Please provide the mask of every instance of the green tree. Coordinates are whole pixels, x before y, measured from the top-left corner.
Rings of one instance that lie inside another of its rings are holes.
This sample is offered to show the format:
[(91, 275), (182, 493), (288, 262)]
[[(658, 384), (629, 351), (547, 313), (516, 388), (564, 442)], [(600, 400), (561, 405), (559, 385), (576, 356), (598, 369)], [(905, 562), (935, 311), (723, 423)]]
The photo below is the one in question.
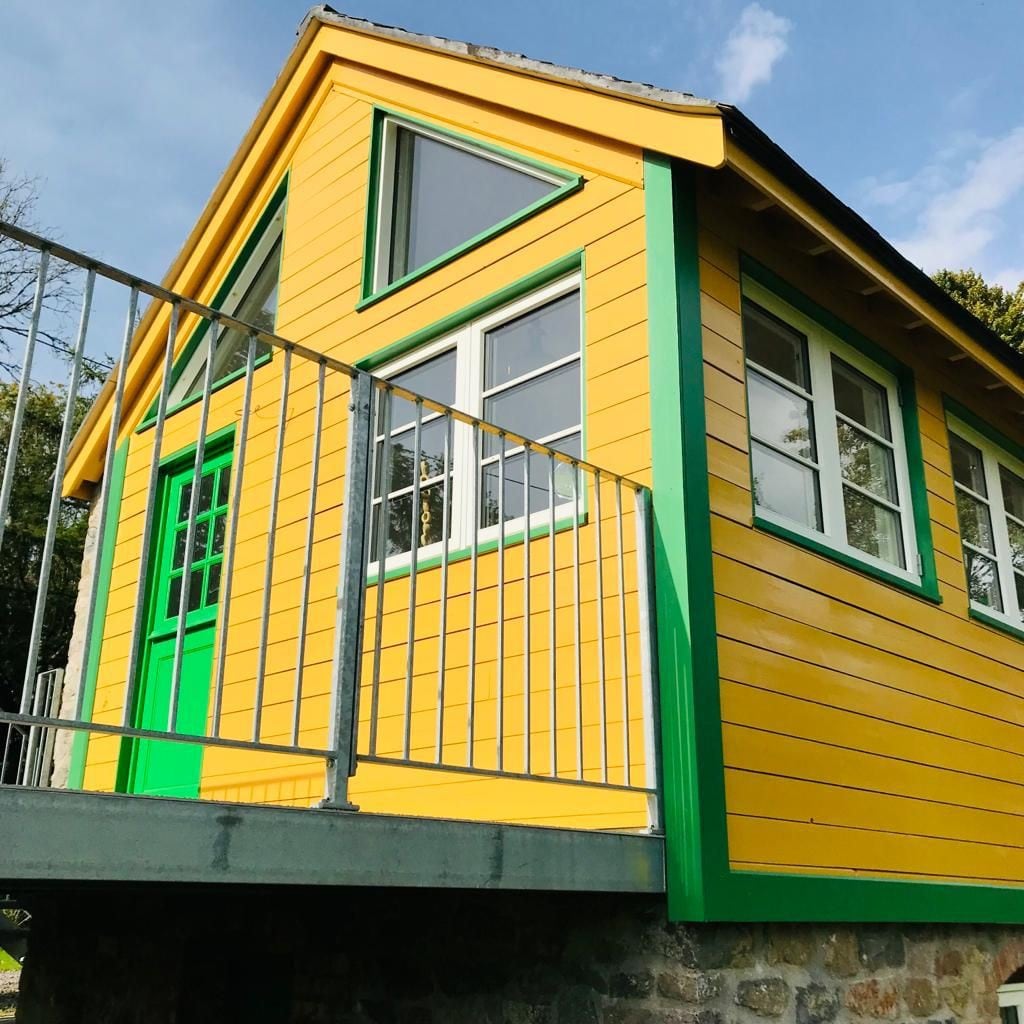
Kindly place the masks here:
[(972, 269), (960, 270), (939, 270), (933, 278), (947, 293), (989, 327), (1007, 343), (1020, 351), (1024, 351), (1024, 280), (1011, 290), (996, 284), (988, 284), (978, 272)]

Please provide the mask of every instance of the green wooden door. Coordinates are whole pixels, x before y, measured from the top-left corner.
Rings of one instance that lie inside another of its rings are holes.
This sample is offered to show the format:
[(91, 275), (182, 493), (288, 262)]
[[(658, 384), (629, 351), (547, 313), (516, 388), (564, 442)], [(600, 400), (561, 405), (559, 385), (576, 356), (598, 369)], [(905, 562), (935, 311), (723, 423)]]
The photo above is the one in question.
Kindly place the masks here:
[[(188, 596), (175, 732), (200, 735), (206, 732), (230, 479), (232, 449), (213, 451), (203, 463), (192, 553), (186, 573), (185, 554), (193, 474), (193, 455), (165, 467), (158, 490), (157, 521), (147, 589), (146, 632), (133, 718), (137, 728), (167, 731), (181, 587), (187, 577)], [(122, 759), (121, 788), (132, 793), (181, 797), (198, 797), (202, 762), (202, 747), (197, 744), (135, 739), (127, 743)]]

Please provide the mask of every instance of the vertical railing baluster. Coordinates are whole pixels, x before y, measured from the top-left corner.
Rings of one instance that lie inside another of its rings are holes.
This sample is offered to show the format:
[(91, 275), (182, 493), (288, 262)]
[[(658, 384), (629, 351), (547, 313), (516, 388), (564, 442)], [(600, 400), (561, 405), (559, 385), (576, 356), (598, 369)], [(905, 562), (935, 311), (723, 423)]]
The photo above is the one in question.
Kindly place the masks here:
[(356, 769), (356, 738), (365, 614), (370, 472), (370, 458), (374, 446), (372, 410), (373, 382), (367, 373), (358, 372), (352, 380), (343, 512), (341, 561), (337, 599), (336, 642), (332, 673), (332, 726), (329, 746), (333, 755), (328, 765), (324, 806), (337, 809), (354, 809), (348, 798), (348, 780)]
[(477, 621), (479, 532), (482, 521), (482, 455), (480, 422), (473, 421), (473, 454), (471, 495), (473, 510), (470, 521), (470, 576), (467, 687), (467, 766), (475, 767), (475, 725)]
[(575, 666), (574, 675), (576, 731), (576, 773), (578, 779), (582, 779), (584, 766), (582, 685), (581, 626), (580, 545), (579, 529), (580, 509), (580, 467), (574, 460), (571, 464), (573, 473), (573, 517), (572, 521), (574, 610), (574, 650)]
[(259, 742), (261, 734), (269, 626), (273, 581), (279, 499), (287, 425), (292, 351), (290, 347), (286, 347), (283, 354), (281, 390), (267, 532), (267, 549), (264, 573), (261, 616), (255, 680), (252, 737), (254, 742)]
[(497, 681), (496, 704), (496, 765), (498, 772), (504, 769), (504, 710), (505, 690), (504, 686), (505, 580), (505, 448), (506, 434), (499, 430), (498, 483), (498, 495), (497, 512), (498, 526), (497, 549), (497, 616), (496, 673)]
[(659, 829), (661, 819), (660, 796), (658, 789), (658, 738), (659, 730), (657, 692), (657, 664), (652, 653), (656, 648), (656, 626), (654, 616), (654, 588), (650, 494), (646, 489), (636, 488), (634, 494), (636, 525), (638, 619), (641, 687), (644, 730), (645, 785), (653, 794), (649, 799), (650, 829)]
[(599, 691), (598, 695), (601, 778), (603, 782), (608, 782), (608, 731), (605, 654), (603, 565), (602, 523), (600, 487), (601, 483), (600, 473), (595, 470), (593, 476), (594, 498), (596, 577), (598, 662)]
[(145, 599), (150, 559), (162, 444), (173, 369), (173, 361), (180, 316), (180, 303), (174, 302), (171, 307), (164, 356), (156, 419), (152, 437), (152, 450), (144, 511), (139, 566), (128, 662), (126, 670), (126, 686), (122, 720), (123, 727), (130, 727), (133, 722), (139, 658), (145, 630)]
[(531, 630), (530, 616), (531, 608), (530, 596), (531, 568), (530, 560), (531, 546), (531, 529), (530, 506), (531, 499), (530, 472), (531, 449), (529, 444), (524, 444), (524, 527), (523, 550), (523, 670), (524, 772), (529, 775), (531, 771)]
[[(96, 524), (96, 550), (98, 559), (105, 533), (110, 501), (110, 481), (112, 476), (120, 426), (128, 364), (137, 313), (139, 291), (136, 286), (131, 286), (129, 294), (129, 300), (112, 405), (103, 472), (97, 499), (99, 511)], [(84, 638), (80, 662), (83, 674), (88, 671), (92, 649), (93, 619), (98, 602), (102, 575), (95, 567), (91, 575), (88, 606), (89, 612), (82, 634)], [(75, 720), (83, 720), (86, 689), (80, 680), (77, 690), (75, 713)]]
[(623, 783), (628, 787), (631, 783), (630, 714), (626, 612), (626, 600), (624, 558), (622, 493), (622, 479), (617, 477), (615, 481), (615, 508), (617, 543), (618, 598), (620, 648), (620, 669), (622, 684), (621, 697), (623, 757)]
[(31, 371), (45, 294), (45, 288), (50, 255), (45, 247), (40, 253), (40, 258), (21, 371), (8, 439), (3, 479), (0, 485), (0, 551), (2, 547), (8, 516), (9, 504), (13, 488), (20, 436), (31, 382)]
[(411, 518), (409, 593), (408, 624), (406, 651), (406, 661), (402, 750), (404, 759), (409, 760), (410, 753), (413, 695), (413, 679), (415, 663), (415, 634), (419, 545), (421, 526), (420, 506), (421, 490), (420, 456), (421, 452), (423, 402), (422, 398), (417, 398), (414, 431), (412, 468), (413, 482)]
[(381, 662), (383, 637), (383, 622), (387, 551), (390, 534), (389, 513), (389, 496), (391, 477), (391, 416), (393, 393), (390, 387), (385, 386), (382, 394), (378, 396), (378, 410), (381, 421), (382, 446), (379, 467), (381, 499), (379, 510), (377, 537), (377, 571), (374, 643), (371, 688), (369, 754), (375, 757), (377, 749)]
[(557, 462), (556, 458), (552, 453), (549, 458), (548, 503), (548, 588), (549, 612), (549, 662), (550, 684), (549, 712), (550, 774), (554, 779), (558, 775), (557, 754), (557, 592), (556, 531), (556, 497), (555, 482)]
[(443, 483), (442, 543), (440, 575), (439, 632), (437, 707), (435, 731), (435, 763), (441, 764), (443, 756), (446, 679), (446, 653), (450, 518), (450, 482), (453, 436), (453, 419), (450, 413), (445, 413), (445, 428), (443, 466)]
[[(195, 553), (196, 523), (202, 487), (202, 469), (205, 457), (210, 402), (214, 380), (214, 366), (218, 342), (218, 321), (214, 316), (208, 329), (210, 343), (203, 378), (203, 387), (201, 403), (186, 532), (185, 553), (182, 571), (173, 660), (172, 674), (167, 717), (167, 731), (174, 732), (176, 728), (184, 657), (184, 644), (191, 587), (192, 564)], [(211, 479), (211, 507), (214, 500), (213, 483)], [(202, 593), (200, 588), (200, 605), (202, 598)]]
[(292, 744), (297, 746), (299, 738), (308, 611), (313, 555), (314, 531), (318, 487), (326, 368), (322, 360), (317, 366), (317, 390), (312, 443), (309, 497), (298, 625), (297, 630), (297, 656), (293, 698), (293, 715), (291, 737)]
[(63, 486), (63, 481), (68, 449), (72, 438), (77, 400), (95, 280), (95, 270), (90, 269), (87, 273), (77, 335), (74, 347), (60, 437), (55, 464), (42, 551), (40, 559), (36, 585), (36, 596), (23, 683), (23, 696), (36, 678), (39, 656)]
[(224, 679), (229, 638), (230, 610), (233, 587), (234, 560), (238, 531), (251, 409), (257, 340), (255, 333), (249, 332), (243, 398), (238, 432), (237, 453), (233, 464), (231, 505), (226, 534), (222, 570), (220, 621), (215, 672), (212, 720), (212, 735), (219, 738), (223, 704)]

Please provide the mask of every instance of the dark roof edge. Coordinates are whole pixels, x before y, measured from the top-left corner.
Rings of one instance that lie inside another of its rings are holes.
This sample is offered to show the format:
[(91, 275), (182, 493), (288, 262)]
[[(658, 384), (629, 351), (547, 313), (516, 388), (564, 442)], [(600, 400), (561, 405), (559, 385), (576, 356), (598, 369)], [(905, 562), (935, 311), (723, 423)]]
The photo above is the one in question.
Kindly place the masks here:
[(818, 209), (852, 240), (869, 252), (878, 262), (926, 300), (987, 351), (1017, 374), (1024, 377), (1024, 354), (1012, 347), (947, 293), (923, 271), (905, 257), (860, 215), (844, 203), (802, 167), (737, 108), (727, 104), (719, 104), (728, 137), (742, 150)]

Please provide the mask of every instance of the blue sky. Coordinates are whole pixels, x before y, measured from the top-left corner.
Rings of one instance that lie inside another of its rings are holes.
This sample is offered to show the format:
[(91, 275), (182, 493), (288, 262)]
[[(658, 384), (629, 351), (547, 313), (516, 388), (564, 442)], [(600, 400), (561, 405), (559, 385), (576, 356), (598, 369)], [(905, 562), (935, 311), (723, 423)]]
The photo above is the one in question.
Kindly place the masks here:
[[(508, 5), (448, 0), (351, 0), (344, 12), (734, 102), (803, 165), (925, 269), (971, 266), (1009, 286), (1024, 278), (1024, 66), (1018, 44), (1024, 37), (1024, 4), (1011, 0), (864, 0), (849, 4), (814, 0), (633, 0), (591, 0), (583, 6), (530, 0)], [(186, 0), (124, 4), (109, 0), (5, 0), (0, 8), (0, 154), (15, 173), (39, 178), (38, 221), (67, 243), (158, 280), (180, 246), (287, 56), (307, 5), (303, 0)]]

